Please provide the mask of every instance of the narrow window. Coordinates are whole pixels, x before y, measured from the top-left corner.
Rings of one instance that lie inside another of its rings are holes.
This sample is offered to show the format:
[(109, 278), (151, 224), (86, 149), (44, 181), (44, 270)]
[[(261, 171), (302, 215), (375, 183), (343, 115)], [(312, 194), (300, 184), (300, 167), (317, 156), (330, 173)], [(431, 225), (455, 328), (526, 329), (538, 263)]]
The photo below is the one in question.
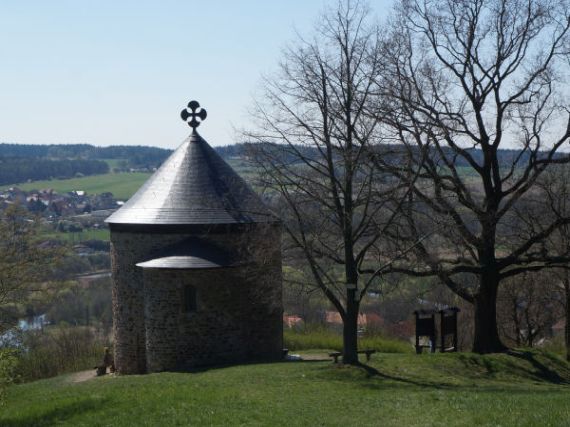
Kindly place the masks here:
[(184, 304), (184, 312), (189, 313), (196, 311), (196, 289), (192, 286), (188, 285), (184, 287), (184, 300), (183, 298)]

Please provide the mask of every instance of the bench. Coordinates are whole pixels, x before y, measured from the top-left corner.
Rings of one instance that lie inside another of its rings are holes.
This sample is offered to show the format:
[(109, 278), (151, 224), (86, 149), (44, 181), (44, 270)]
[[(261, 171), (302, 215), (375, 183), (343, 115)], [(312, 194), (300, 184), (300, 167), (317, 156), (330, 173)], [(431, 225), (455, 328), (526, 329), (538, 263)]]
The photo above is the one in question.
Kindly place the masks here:
[(335, 358), (334, 359), (334, 363), (337, 364), (338, 362), (338, 357), (342, 355), (342, 353), (340, 352), (332, 352), (334, 353), (329, 353), (329, 357)]
[[(365, 350), (360, 350), (356, 352), (359, 354), (365, 354), (366, 356), (366, 360), (370, 362), (371, 356), (372, 354), (376, 353), (376, 350), (372, 349), (367, 349)], [(342, 357), (342, 352), (333, 352), (328, 354), (330, 358), (331, 356), (334, 360), (335, 365), (336, 364), (338, 363), (338, 359), (341, 355)]]
[(366, 360), (369, 361), (370, 361), (371, 357), (372, 354), (376, 353), (376, 350), (370, 349), (365, 349), (367, 350), (362, 350), (358, 351), (358, 354), (366, 354)]

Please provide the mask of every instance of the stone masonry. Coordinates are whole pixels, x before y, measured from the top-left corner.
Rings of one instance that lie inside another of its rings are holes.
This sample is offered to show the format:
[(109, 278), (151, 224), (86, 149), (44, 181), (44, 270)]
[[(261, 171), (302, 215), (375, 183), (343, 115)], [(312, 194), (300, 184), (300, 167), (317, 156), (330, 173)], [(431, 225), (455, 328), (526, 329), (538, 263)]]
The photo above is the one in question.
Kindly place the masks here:
[[(138, 262), (146, 260), (161, 248), (175, 244), (197, 235), (185, 233), (150, 233), (111, 231), (112, 250), (114, 331), (115, 341), (115, 361), (119, 374), (131, 374), (189, 368), (195, 366), (240, 362), (250, 360), (278, 360), (282, 353), (282, 318), (280, 225), (256, 224), (236, 232), (202, 232), (201, 237), (231, 250), (240, 259), (236, 267), (198, 270), (177, 270), (143, 269), (135, 266)], [(183, 287), (189, 285), (194, 286), (197, 294), (197, 310), (191, 313), (184, 313), (182, 305)]]

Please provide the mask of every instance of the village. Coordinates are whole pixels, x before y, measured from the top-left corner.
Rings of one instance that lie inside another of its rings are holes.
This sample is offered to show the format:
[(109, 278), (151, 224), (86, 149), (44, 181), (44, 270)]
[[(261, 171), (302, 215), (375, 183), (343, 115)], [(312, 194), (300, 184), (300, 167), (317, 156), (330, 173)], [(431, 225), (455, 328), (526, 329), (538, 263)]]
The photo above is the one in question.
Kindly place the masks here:
[[(106, 218), (114, 210), (121, 206), (124, 202), (114, 198), (112, 193), (108, 192), (99, 194), (87, 194), (86, 191), (80, 190), (59, 194), (53, 189), (44, 189), (28, 191), (23, 191), (16, 187), (11, 187), (0, 191), (0, 209), (4, 209), (11, 205), (16, 204), (28, 210), (31, 214), (36, 215), (52, 222), (59, 219), (69, 219), (86, 214), (90, 214), (94, 218)], [(102, 225), (99, 221), (97, 228)]]

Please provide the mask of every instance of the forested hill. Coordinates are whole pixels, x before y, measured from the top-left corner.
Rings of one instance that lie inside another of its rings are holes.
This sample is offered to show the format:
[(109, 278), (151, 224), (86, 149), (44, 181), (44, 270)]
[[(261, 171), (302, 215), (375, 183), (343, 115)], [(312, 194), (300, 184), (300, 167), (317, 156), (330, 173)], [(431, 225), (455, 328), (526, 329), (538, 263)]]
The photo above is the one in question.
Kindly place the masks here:
[(44, 145), (16, 144), (0, 143), (0, 157), (21, 158), (68, 159), (66, 160), (77, 159), (91, 160), (116, 159), (126, 160), (128, 167), (136, 168), (153, 168), (158, 166), (169, 156), (172, 151), (163, 148), (142, 146), (120, 146), (98, 147), (87, 144), (58, 144)]
[(105, 161), (99, 160), (75, 159), (62, 159), (28, 158), (0, 157), (0, 185), (24, 182), (31, 180), (39, 180), (55, 178), (70, 178), (80, 176), (87, 176), (91, 175), (104, 174), (109, 172), (109, 166)]
[(13, 144), (1, 143), (0, 148), (0, 185), (56, 178), (62, 179), (83, 176), (103, 174), (110, 172), (110, 163), (116, 169), (122, 171), (133, 170), (152, 170), (160, 165), (170, 154), (171, 150), (154, 147), (134, 146), (121, 146), (99, 147), (87, 144), (61, 144), (43, 145)]
[[(527, 151), (523, 152), (516, 149), (498, 149), (498, 158), (499, 164), (503, 167), (510, 167), (514, 162), (519, 167), (524, 167), (529, 161), (531, 153)], [(246, 155), (247, 150), (247, 146), (243, 144), (228, 145), (230, 146), (214, 147), (223, 158), (240, 157)], [(377, 145), (378, 152), (388, 157), (392, 157), (393, 161), (399, 162), (402, 158), (397, 154), (402, 151), (402, 146), (394, 145), (386, 145)], [(456, 156), (455, 152), (449, 148), (444, 148), (445, 157), (456, 166), (470, 168), (471, 166), (466, 159), (460, 156)], [(322, 156), (314, 146), (297, 146), (296, 149), (303, 157), (318, 159)], [(471, 148), (466, 150), (477, 164), (482, 165), (484, 157), (482, 150)], [(442, 157), (441, 153), (431, 150), (431, 157), (436, 160)], [(290, 155), (290, 161), (293, 162), (299, 161), (299, 154)], [(565, 153), (557, 153), (553, 156), (556, 158), (566, 155)], [(546, 156), (548, 152), (540, 152), (537, 157)], [(280, 156), (287, 156), (288, 149), (284, 152), (280, 152)], [(270, 147), (268, 143), (266, 147)]]
[[(157, 167), (171, 154), (172, 150), (162, 148), (145, 146), (119, 146), (99, 147), (88, 144), (59, 144), (43, 145), (21, 144), (0, 143), (0, 158), (33, 158), (56, 159), (76, 159), (97, 160), (118, 159), (127, 161), (128, 168), (152, 168)], [(224, 146), (214, 147), (223, 158), (238, 157), (244, 156), (246, 149), (242, 143)], [(513, 149), (499, 149), (499, 159), (501, 163), (510, 163), (519, 156), (520, 151)], [(478, 164), (482, 162), (483, 154), (480, 149), (467, 149)], [(312, 157), (312, 151), (317, 154), (315, 149), (310, 147), (304, 147), (300, 150), (306, 153), (307, 157)], [(524, 153), (518, 161), (522, 163), (528, 161), (528, 153)], [(468, 166), (467, 162), (457, 159), (458, 166)], [(393, 146), (383, 146), (392, 151)]]
[[(98, 147), (87, 144), (62, 144), (40, 145), (0, 143), (0, 185), (53, 178), (69, 178), (80, 175), (91, 175), (109, 173), (109, 163), (118, 171), (139, 170), (150, 171), (160, 166), (165, 159), (171, 154), (172, 150), (157, 147), (139, 146), (120, 146)], [(522, 153), (518, 150), (508, 149), (499, 151), (498, 157), (501, 165), (510, 165), (516, 159), (520, 165), (527, 163), (529, 153)], [(246, 156), (247, 147), (242, 144), (234, 144), (229, 146), (214, 147), (219, 154), (226, 159)], [(303, 153), (307, 158), (318, 157), (318, 153), (315, 147), (298, 147), (299, 151)], [(475, 161), (481, 165), (483, 156), (481, 150), (470, 149), (469, 151)], [(380, 150), (386, 153), (394, 153), (399, 151), (396, 146), (389, 146), (381, 145)], [(454, 163), (458, 166), (470, 167), (468, 163), (462, 158), (457, 158)], [(449, 158), (453, 158), (453, 153), (449, 149)], [(292, 161), (299, 160), (293, 157)]]

